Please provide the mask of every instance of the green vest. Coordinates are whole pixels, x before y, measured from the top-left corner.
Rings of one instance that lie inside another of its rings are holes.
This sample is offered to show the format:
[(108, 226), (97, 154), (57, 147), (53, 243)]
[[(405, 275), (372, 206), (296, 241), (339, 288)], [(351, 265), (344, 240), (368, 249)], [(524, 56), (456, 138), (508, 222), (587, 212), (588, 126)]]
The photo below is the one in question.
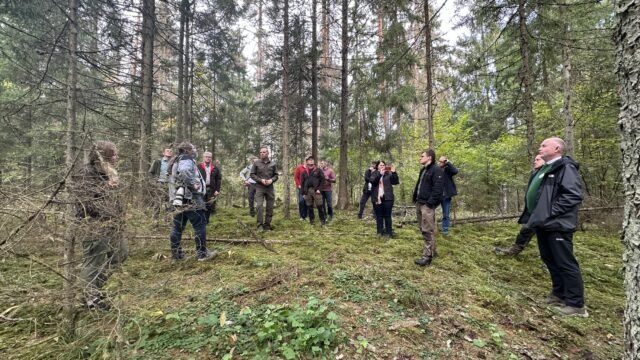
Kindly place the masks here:
[(535, 208), (537, 204), (537, 194), (540, 186), (545, 175), (551, 167), (551, 164), (545, 164), (540, 168), (531, 181), (527, 190), (526, 197), (526, 206), (529, 213), (531, 214)]

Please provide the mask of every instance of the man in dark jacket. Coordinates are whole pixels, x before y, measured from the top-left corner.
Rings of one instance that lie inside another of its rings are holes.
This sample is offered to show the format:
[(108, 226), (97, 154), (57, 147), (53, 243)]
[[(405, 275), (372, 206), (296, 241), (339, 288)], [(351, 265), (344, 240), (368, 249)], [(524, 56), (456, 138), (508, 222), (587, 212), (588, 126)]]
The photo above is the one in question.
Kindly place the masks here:
[(221, 187), (221, 172), (219, 167), (215, 166), (212, 160), (212, 153), (206, 150), (203, 154), (203, 162), (199, 164), (198, 169), (206, 184), (206, 190), (204, 194), (204, 198), (206, 207), (205, 215), (207, 225), (209, 222), (210, 216), (215, 213), (215, 208), (217, 196), (219, 195)]
[(443, 178), (443, 199), (441, 204), (443, 217), (442, 220), (442, 231), (443, 235), (448, 235), (450, 220), (450, 213), (452, 198), (457, 195), (457, 191), (455, 182), (453, 178), (458, 172), (458, 170), (445, 156), (441, 156), (438, 162), (439, 167), (443, 170), (445, 176)]
[(413, 194), (413, 200), (416, 205), (418, 223), (424, 240), (423, 253), (421, 258), (414, 261), (418, 266), (426, 266), (431, 264), (432, 259), (436, 252), (436, 246), (435, 231), (436, 227), (435, 218), (435, 210), (441, 202), (443, 194), (443, 180), (444, 174), (442, 169), (435, 165), (436, 155), (434, 149), (428, 149), (421, 153), (420, 163), (423, 167), (420, 172)]
[[(257, 207), (257, 224), (258, 230), (272, 230), (271, 222), (273, 215), (273, 211), (275, 200), (275, 193), (273, 183), (278, 180), (278, 175), (275, 163), (269, 157), (269, 152), (267, 147), (261, 147), (259, 154), (260, 158), (255, 161), (249, 176), (256, 182), (256, 190), (255, 199)], [(264, 210), (264, 203), (266, 199), (266, 213)]]
[[(519, 234), (517, 235), (515, 243), (511, 247), (507, 248), (501, 247), (496, 247), (495, 250), (496, 254), (510, 256), (515, 256), (522, 252), (531, 240), (534, 235), (535, 235), (535, 231), (529, 228), (525, 225), (523, 225), (520, 230)], [(544, 165), (544, 161), (540, 155), (536, 155), (534, 162), (532, 171), (529, 179), (528, 183), (529, 185), (539, 169)], [(517, 223), (523, 224), (522, 220), (528, 212), (527, 212), (526, 205), (523, 213)], [(526, 202), (526, 195), (525, 197), (525, 204)]]
[(322, 193), (320, 189), (325, 184), (325, 178), (323, 170), (315, 166), (315, 159), (310, 155), (306, 160), (307, 165), (301, 176), (302, 190), (307, 208), (307, 213), (310, 223), (313, 224), (315, 220), (314, 207), (318, 209), (318, 211), (322, 226), (326, 225), (326, 215), (324, 210)]
[(376, 165), (376, 161), (372, 161), (370, 167), (365, 171), (364, 176), (364, 181), (365, 179), (363, 190), (360, 201), (359, 206), (358, 219), (362, 219), (364, 210), (366, 205), (366, 203), (371, 196), (372, 188), (372, 184), (368, 180), (374, 170)]
[(548, 305), (555, 305), (554, 310), (563, 315), (587, 317), (588, 314), (584, 305), (584, 291), (583, 282), (579, 265), (573, 253), (573, 234), (576, 230), (578, 210), (583, 197), (577, 163), (569, 157), (563, 156), (565, 144), (562, 139), (553, 137), (543, 141), (538, 152), (545, 162), (531, 181), (526, 196), (526, 211), (521, 221), (526, 221), (527, 226), (536, 232), (541, 257), (548, 269), (552, 280), (552, 290), (546, 300)]

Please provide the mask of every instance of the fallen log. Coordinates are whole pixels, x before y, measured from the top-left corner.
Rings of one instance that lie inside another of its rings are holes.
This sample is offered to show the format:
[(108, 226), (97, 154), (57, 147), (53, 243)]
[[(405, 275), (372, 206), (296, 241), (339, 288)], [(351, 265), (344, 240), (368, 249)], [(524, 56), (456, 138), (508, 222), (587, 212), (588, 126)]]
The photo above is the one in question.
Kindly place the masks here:
[[(294, 241), (284, 240), (265, 240), (243, 239), (211, 239), (207, 238), (207, 242), (218, 242), (234, 244), (247, 244), (254, 243), (261, 244), (265, 243), (270, 244), (291, 244), (295, 243)], [(151, 240), (165, 240), (169, 237), (165, 235), (136, 235), (131, 237), (132, 239)], [(191, 236), (183, 236), (182, 239), (185, 240), (192, 240), (195, 239)]]

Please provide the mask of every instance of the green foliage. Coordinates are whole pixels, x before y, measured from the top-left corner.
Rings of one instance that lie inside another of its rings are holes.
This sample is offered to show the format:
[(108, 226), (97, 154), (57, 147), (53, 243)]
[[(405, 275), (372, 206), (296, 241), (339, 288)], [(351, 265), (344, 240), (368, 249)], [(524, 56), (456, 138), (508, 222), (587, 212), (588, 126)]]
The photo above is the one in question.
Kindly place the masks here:
[(142, 351), (146, 354), (161, 353), (169, 349), (185, 350), (193, 353), (205, 351), (220, 357), (225, 356), (229, 358), (233, 353), (258, 359), (277, 357), (289, 359), (299, 358), (302, 354), (313, 354), (319, 356), (333, 350), (339, 344), (344, 341), (338, 325), (338, 315), (330, 309), (335, 305), (329, 300), (321, 301), (311, 296), (305, 305), (271, 304), (259, 305), (252, 308), (247, 306), (241, 307), (226, 298), (220, 289), (210, 294), (207, 305), (188, 304), (179, 310), (163, 315), (136, 320), (136, 325), (130, 324), (129, 330), (140, 331), (142, 335), (134, 346), (138, 351)]

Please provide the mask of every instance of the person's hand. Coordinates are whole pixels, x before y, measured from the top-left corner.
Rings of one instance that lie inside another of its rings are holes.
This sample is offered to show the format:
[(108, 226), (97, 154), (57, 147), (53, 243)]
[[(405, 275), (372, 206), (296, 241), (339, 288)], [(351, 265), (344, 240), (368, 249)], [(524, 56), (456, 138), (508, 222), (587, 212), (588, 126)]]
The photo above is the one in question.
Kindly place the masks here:
[(213, 195), (216, 196), (220, 195), (219, 194), (218, 190), (217, 192), (216, 190)]
[(316, 190), (316, 193), (319, 194), (321, 193), (320, 190)]
[(391, 165), (390, 167), (390, 171), (393, 172), (397, 171), (396, 170), (395, 165)]
[(200, 183), (195, 183), (194, 185), (194, 189), (197, 191), (200, 190)]

